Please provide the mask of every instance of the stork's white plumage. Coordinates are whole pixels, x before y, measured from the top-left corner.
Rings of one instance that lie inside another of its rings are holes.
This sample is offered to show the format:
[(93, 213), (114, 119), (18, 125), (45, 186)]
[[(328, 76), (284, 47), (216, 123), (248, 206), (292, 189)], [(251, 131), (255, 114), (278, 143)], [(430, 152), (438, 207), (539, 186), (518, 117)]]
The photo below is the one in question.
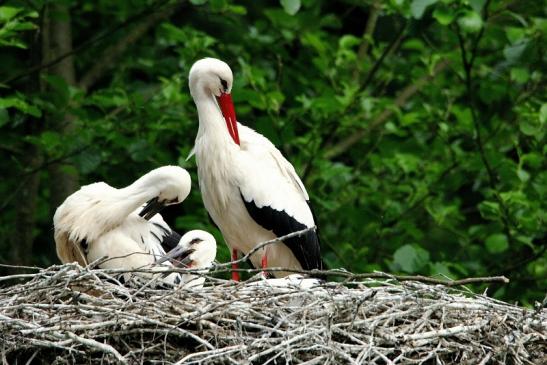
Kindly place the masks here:
[(207, 232), (200, 230), (192, 230), (183, 235), (179, 244), (175, 248), (165, 255), (165, 259), (158, 260), (158, 263), (162, 263), (166, 259), (171, 261), (174, 266), (192, 269), (192, 273), (183, 274), (181, 278), (182, 283), (187, 287), (198, 288), (202, 287), (205, 280), (203, 274), (211, 267), (216, 256), (216, 241), (214, 237)]
[[(199, 182), (205, 207), (223, 235), (229, 247), (233, 250), (246, 253), (252, 250), (258, 243), (314, 226), (315, 222), (309, 203), (309, 197), (303, 184), (292, 166), (269, 140), (253, 130), (237, 123), (231, 96), (233, 78), (231, 68), (225, 63), (217, 59), (208, 58), (197, 61), (192, 67), (189, 76), (190, 91), (198, 110), (199, 126), (194, 149), (197, 161)], [(254, 266), (281, 267), (310, 270), (322, 268), (318, 235), (315, 231), (310, 231), (304, 235), (268, 246), (252, 255), (251, 260)], [(277, 272), (275, 276), (286, 276), (285, 272)]]
[[(165, 255), (166, 250), (189, 247), (192, 239), (197, 238), (195, 230), (191, 235), (185, 235), (184, 240), (166, 224), (161, 215), (156, 214), (163, 206), (180, 203), (188, 196), (191, 186), (190, 176), (186, 170), (176, 166), (165, 166), (153, 170), (125, 188), (117, 189), (103, 182), (96, 183), (85, 186), (70, 196), (58, 207), (54, 216), (54, 225), (57, 254), (63, 263), (76, 261), (83, 266), (106, 256), (106, 260), (99, 265), (102, 268), (128, 269), (151, 268), (156, 271), (163, 271), (172, 267), (171, 262), (165, 261), (160, 265), (156, 265), (156, 261)], [(179, 284), (183, 279), (178, 273), (171, 273), (162, 278), (163, 283)]]

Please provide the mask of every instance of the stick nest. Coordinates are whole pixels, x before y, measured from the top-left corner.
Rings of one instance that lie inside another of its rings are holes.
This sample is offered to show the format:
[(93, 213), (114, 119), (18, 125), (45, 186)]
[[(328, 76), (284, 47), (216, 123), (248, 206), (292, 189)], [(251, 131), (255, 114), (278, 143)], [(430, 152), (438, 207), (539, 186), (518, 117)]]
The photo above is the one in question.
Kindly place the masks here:
[(463, 290), (411, 281), (349, 279), (342, 283), (327, 283), (307, 289), (293, 287), (271, 287), (260, 278), (240, 283), (210, 278), (202, 289), (157, 289), (145, 287), (135, 289), (123, 287), (110, 282), (112, 272), (107, 270), (92, 270), (73, 264), (65, 264), (22, 275), (0, 278), (4, 283), (8, 279), (29, 279), (24, 282), (0, 289), (0, 353), (7, 363), (28, 361), (59, 364), (74, 363), (290, 364), (547, 364), (547, 310), (539, 308), (535, 310), (522, 308)]

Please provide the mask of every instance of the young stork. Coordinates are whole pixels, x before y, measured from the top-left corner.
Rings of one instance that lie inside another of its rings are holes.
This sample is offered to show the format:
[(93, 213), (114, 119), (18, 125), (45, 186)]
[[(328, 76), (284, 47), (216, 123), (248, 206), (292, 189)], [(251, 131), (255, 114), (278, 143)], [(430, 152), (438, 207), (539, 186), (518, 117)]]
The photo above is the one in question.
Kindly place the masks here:
[[(309, 197), (304, 186), (293, 167), (270, 141), (260, 134), (237, 122), (231, 96), (233, 78), (231, 68), (219, 59), (205, 58), (194, 63), (189, 74), (189, 88), (197, 108), (199, 119), (199, 126), (194, 149), (197, 161), (199, 182), (204, 204), (212, 219), (219, 228), (232, 252), (233, 259), (237, 258), (238, 251), (245, 253), (250, 251), (259, 243), (316, 225), (309, 203)], [(302, 236), (289, 239), (266, 247), (251, 256), (251, 261), (255, 267), (283, 267), (295, 269), (323, 269), (317, 232), (311, 230)], [(275, 272), (275, 277), (287, 276), (288, 272)], [(238, 281), (238, 274), (234, 272), (232, 278)]]
[(201, 288), (205, 280), (203, 274), (211, 267), (216, 256), (216, 241), (214, 237), (207, 232), (200, 230), (193, 230), (184, 234), (177, 245), (161, 259), (156, 262), (162, 264), (169, 259), (174, 266), (197, 270), (194, 272), (181, 275), (181, 281), (185, 287), (197, 288)]
[[(159, 271), (167, 270), (173, 266), (169, 260), (157, 265), (156, 261), (165, 255), (165, 250), (177, 249), (177, 255), (186, 256), (190, 253), (196, 251), (196, 246), (205, 246), (200, 242), (205, 241), (207, 249), (212, 243), (217, 247), (213, 237), (206, 232), (200, 231), (191, 231), (182, 237), (172, 230), (157, 213), (166, 205), (180, 203), (189, 195), (191, 184), (190, 177), (187, 171), (177, 166), (165, 166), (153, 170), (125, 188), (117, 189), (103, 182), (96, 183), (85, 186), (67, 198), (57, 209), (54, 216), (54, 234), (58, 256), (63, 263), (76, 261), (82, 266), (106, 256), (106, 260), (98, 266), (102, 268), (125, 269), (150, 268)], [(167, 283), (178, 284), (186, 280), (177, 273), (170, 273), (161, 280)], [(126, 280), (131, 276), (123, 274), (122, 279)]]

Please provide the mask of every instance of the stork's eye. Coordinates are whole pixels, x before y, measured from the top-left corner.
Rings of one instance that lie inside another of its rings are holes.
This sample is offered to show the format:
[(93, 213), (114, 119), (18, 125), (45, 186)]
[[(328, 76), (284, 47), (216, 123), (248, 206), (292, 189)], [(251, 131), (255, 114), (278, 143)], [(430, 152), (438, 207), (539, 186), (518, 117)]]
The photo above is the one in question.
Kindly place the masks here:
[(190, 245), (196, 244), (202, 241), (200, 238), (195, 238), (190, 241)]
[(228, 85), (227, 81), (221, 78), (220, 81), (222, 85), (225, 92), (228, 90)]

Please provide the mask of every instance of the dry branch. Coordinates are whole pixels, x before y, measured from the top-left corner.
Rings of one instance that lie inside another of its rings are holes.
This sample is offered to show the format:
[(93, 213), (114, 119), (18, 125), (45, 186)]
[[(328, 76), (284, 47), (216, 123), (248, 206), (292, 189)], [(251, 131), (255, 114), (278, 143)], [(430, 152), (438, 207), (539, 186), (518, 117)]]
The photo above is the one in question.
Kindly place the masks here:
[[(344, 153), (365, 137), (372, 131), (382, 125), (391, 117), (394, 112), (393, 109), (388, 108), (381, 113), (364, 129), (357, 129), (348, 137), (335, 145), (325, 153), (325, 158), (332, 159)], [(443, 60), (437, 63), (432, 73), (417, 80), (402, 90), (397, 96), (394, 101), (394, 106), (400, 108), (413, 96), (445, 69), (450, 64), (450, 60)]]
[[(30, 274), (5, 277), (2, 283), (17, 282), (0, 290), (0, 356), (8, 362), (22, 362), (32, 358), (49, 363), (148, 363), (152, 362), (186, 364), (211, 363), (278, 364), (293, 363), (315, 364), (330, 363), (353, 364), (488, 363), (545, 364), (547, 349), (547, 310), (539, 309), (534, 311), (443, 285), (431, 285), (414, 281), (399, 282), (391, 275), (389, 280), (361, 279), (354, 275), (344, 283), (329, 282), (305, 289), (294, 286), (270, 286), (259, 274), (249, 281), (238, 283), (210, 277), (203, 289), (184, 289), (126, 288), (113, 284), (113, 277), (119, 270), (91, 270), (71, 263), (34, 271)], [(87, 293), (103, 293), (96, 297)]]

